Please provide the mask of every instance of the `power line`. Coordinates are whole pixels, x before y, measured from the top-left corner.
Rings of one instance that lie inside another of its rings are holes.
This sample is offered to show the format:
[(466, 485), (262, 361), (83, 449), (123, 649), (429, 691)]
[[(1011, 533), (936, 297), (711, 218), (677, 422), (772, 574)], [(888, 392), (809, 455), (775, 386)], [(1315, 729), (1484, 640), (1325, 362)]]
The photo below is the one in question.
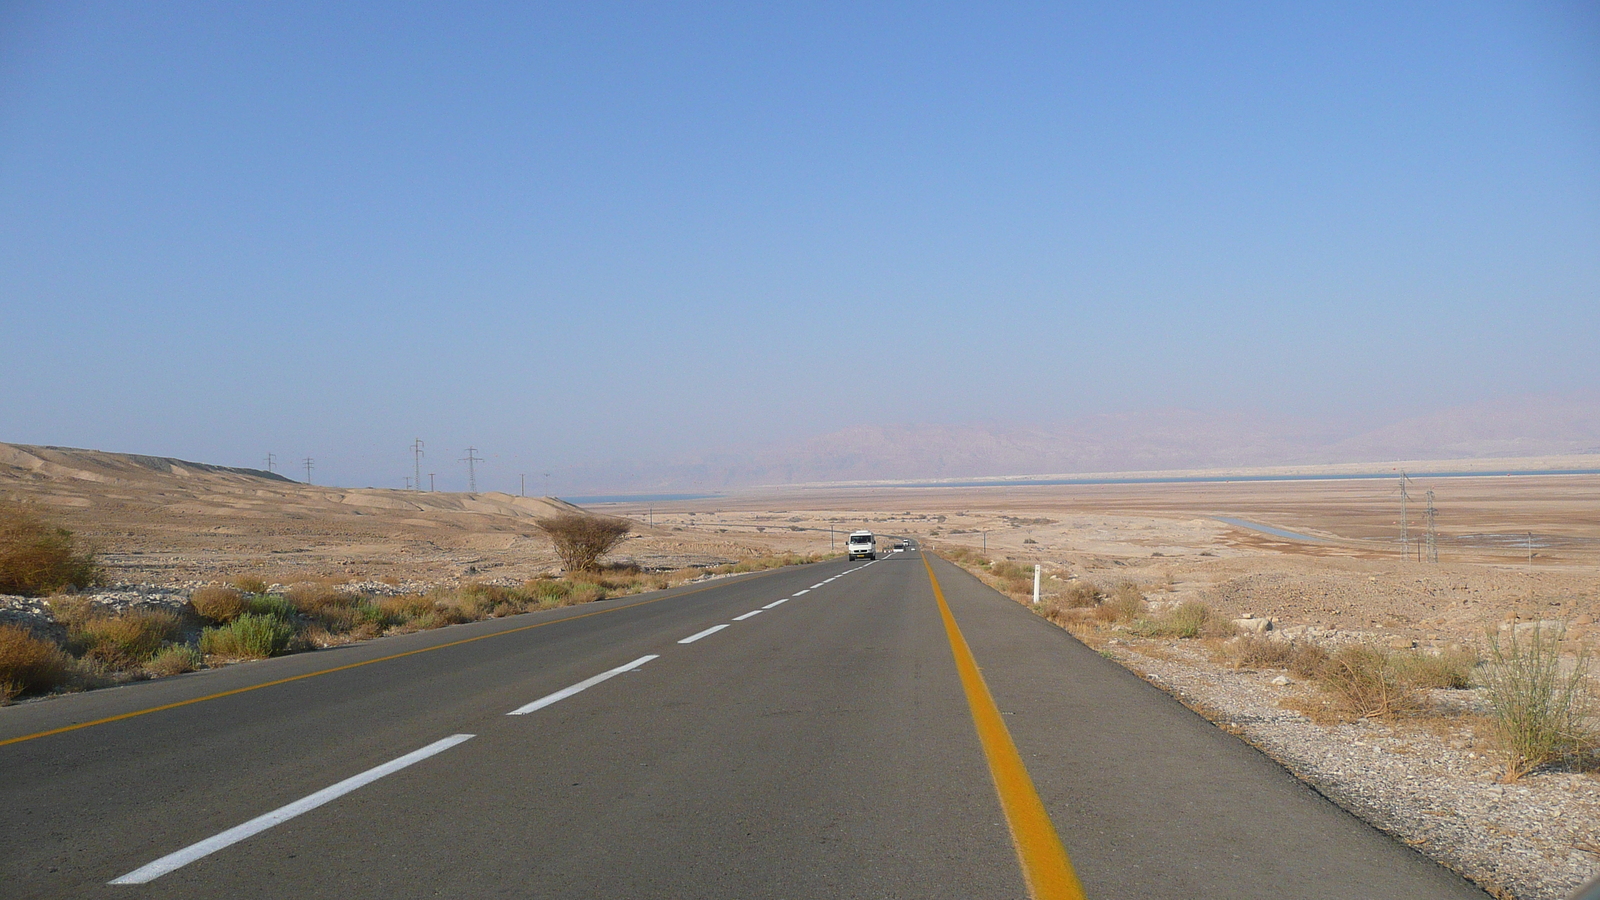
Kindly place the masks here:
[(306, 485), (312, 485), (312, 471), (314, 467), (314, 459), (308, 456), (303, 460), (303, 464), (306, 471)]
[(274, 465), (276, 457), (274, 453), (268, 452), (265, 459), (266, 469), (271, 474), (274, 470)]
[(415, 478), (413, 482), (416, 489), (420, 491), (421, 476), (420, 467), (420, 459), (425, 455), (423, 448), (425, 443), (419, 438), (414, 441), (412, 447), (414, 458), (414, 472)]
[(468, 464), (469, 472), (469, 492), (477, 492), (475, 477), (475, 462), (485, 461), (480, 457), (476, 457), (476, 448), (468, 447), (468, 456), (460, 460)]

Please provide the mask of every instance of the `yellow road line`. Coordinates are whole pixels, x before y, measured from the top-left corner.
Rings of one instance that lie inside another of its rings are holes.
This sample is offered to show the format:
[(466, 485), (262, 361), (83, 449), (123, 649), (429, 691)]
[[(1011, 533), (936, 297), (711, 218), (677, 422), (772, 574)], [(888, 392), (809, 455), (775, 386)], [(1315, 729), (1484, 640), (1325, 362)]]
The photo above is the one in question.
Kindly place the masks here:
[(973, 656), (951, 612), (925, 552), (923, 559), (985, 757), (1010, 829), (1029, 895), (1034, 900), (1084, 900), (1085, 896), (1075, 872)]
[[(155, 713), (289, 683), (488, 639), (650, 604), (666, 599), (682, 597), (723, 586), (709, 585), (698, 589), (619, 606), (610, 606), (600, 610), (445, 643), (262, 683), (66, 726), (8, 739), (0, 740), (0, 746), (15, 744)], [(781, 570), (775, 569), (765, 573), (757, 573), (756, 578)]]

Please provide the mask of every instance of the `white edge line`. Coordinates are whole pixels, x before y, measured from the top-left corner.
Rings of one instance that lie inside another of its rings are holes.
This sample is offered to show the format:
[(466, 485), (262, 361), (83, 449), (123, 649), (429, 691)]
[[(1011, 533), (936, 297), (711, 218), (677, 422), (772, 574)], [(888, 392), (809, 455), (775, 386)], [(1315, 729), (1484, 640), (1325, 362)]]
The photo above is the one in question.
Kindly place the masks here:
[(765, 605), (761, 609), (771, 609), (788, 601), (790, 599), (786, 597)]
[(523, 715), (531, 713), (572, 696), (617, 675), (633, 670), (654, 659), (659, 658), (658, 655), (647, 655), (622, 666), (610, 670), (548, 695), (510, 712), (506, 715)]
[(811, 590), (819, 589), (825, 585), (825, 581), (821, 583), (815, 584), (810, 587)]
[(316, 808), (363, 786), (473, 738), (472, 734), (457, 734), (438, 741), (393, 760), (316, 792), (306, 797), (154, 861), (112, 881), (111, 885), (145, 884), (188, 864)]
[(723, 623), (712, 627), (683, 639), (678, 641), (679, 644), (689, 644), (731, 626), (727, 623)]
[(734, 617), (733, 621), (742, 621), (760, 614), (764, 610), (759, 609)]
[(791, 596), (796, 597), (809, 593), (809, 589), (805, 589), (798, 591)]

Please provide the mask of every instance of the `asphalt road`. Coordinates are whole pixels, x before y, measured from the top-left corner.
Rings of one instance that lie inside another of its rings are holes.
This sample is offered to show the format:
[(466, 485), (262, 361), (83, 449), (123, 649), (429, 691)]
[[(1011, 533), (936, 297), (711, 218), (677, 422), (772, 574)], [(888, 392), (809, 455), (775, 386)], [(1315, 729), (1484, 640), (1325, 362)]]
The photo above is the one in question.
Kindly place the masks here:
[[(898, 552), (873, 564), (828, 562), (636, 597), (421, 633), (0, 710), (0, 897), (97, 898), (815, 898), (1190, 898), (1484, 898), (1486, 894), (1344, 813), (1249, 747), (947, 563)], [(1065, 850), (1083, 893), (1027, 867), (1052, 845)], [(958, 642), (980, 666), (962, 680)], [(946, 622), (930, 574), (936, 575), (951, 618)], [(1002, 744), (1015, 747), (1013, 771), (1006, 768)], [(1025, 820), (1030, 791), (1040, 818)], [(991, 696), (995, 716), (974, 712)]]

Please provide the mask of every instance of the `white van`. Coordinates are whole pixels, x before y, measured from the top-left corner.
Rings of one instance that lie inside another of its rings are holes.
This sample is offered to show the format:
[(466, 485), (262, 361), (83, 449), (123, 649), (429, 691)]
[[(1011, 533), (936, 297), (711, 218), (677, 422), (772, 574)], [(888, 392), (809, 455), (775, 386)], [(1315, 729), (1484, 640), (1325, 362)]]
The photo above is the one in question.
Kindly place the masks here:
[(875, 537), (871, 531), (862, 530), (851, 533), (847, 540), (847, 549), (848, 557), (851, 561), (861, 558), (876, 560), (876, 550)]

